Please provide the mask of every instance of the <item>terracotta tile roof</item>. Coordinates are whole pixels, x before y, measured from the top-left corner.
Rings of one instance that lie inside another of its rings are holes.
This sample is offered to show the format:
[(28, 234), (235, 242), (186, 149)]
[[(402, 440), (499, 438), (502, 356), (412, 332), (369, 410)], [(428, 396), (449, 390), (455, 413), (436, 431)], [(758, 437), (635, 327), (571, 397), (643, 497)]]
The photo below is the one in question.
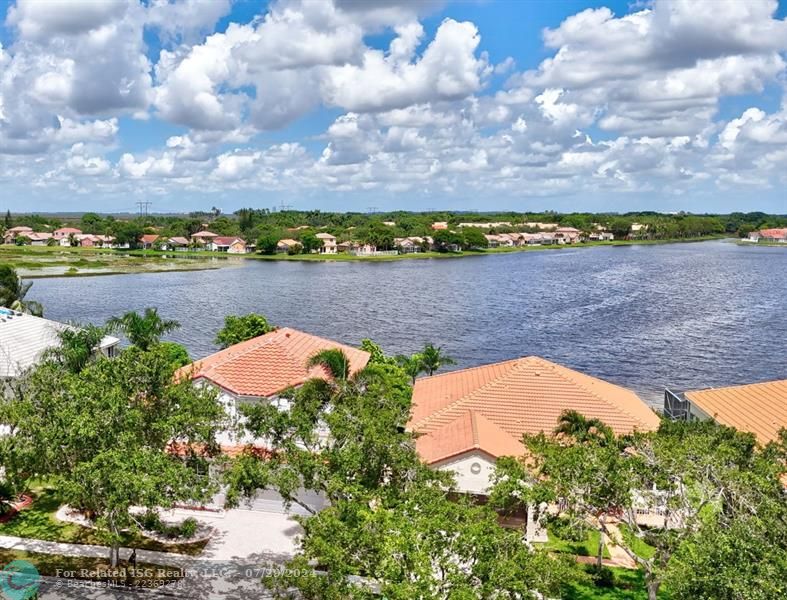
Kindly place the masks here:
[(525, 357), (519, 359), (417, 379), (413, 392), (413, 407), (409, 429), (436, 437), (447, 436), (456, 438), (419, 442), (422, 456), (427, 462), (436, 462), (445, 450), (469, 445), (466, 426), (456, 422), (472, 411), (490, 424), (477, 426), (479, 431), (490, 431), (491, 426), (507, 435), (509, 439), (499, 440), (494, 436), (481, 437), (478, 448), (494, 456), (499, 456), (502, 449), (513, 450), (524, 433), (552, 432), (562, 411), (573, 409), (590, 418), (599, 418), (617, 433), (626, 433), (635, 430), (655, 430), (660, 419), (636, 394), (624, 388), (578, 372), (538, 357)]
[(739, 430), (754, 433), (760, 443), (765, 444), (776, 439), (780, 429), (787, 427), (787, 380), (776, 381), (729, 387), (685, 392), (685, 397), (710, 417), (722, 424), (734, 427)]
[(758, 232), (763, 237), (777, 239), (783, 239), (787, 238), (787, 228), (774, 228), (770, 229), (765, 229)]
[(289, 328), (281, 328), (272, 332), (227, 348), (179, 370), (179, 375), (197, 379), (204, 378), (238, 396), (269, 397), (290, 387), (299, 385), (313, 377), (326, 377), (325, 371), (318, 367), (307, 369), (306, 363), (310, 357), (323, 349), (342, 349), (350, 360), (350, 372), (354, 373), (366, 366), (369, 359), (368, 353), (355, 348)]
[(218, 237), (218, 234), (213, 233), (209, 231), (202, 231), (194, 233), (190, 236), (193, 238), (213, 238)]
[(416, 441), (416, 448), (420, 455), (428, 460), (430, 464), (446, 460), (472, 450), (480, 450), (496, 458), (500, 456), (522, 455), (525, 449), (522, 443), (477, 411), (469, 410), (453, 421), (419, 437)]
[(153, 234), (146, 234), (141, 236), (140, 241), (141, 243), (146, 244), (152, 244), (156, 242), (159, 238), (159, 235)]
[(238, 237), (228, 236), (218, 236), (212, 239), (212, 243), (218, 245), (224, 245), (229, 246), (237, 241), (245, 244), (244, 240)]
[(66, 227), (55, 229), (54, 234), (56, 235), (77, 234), (81, 234), (82, 230), (76, 228)]
[(187, 238), (179, 236), (174, 236), (176, 237), (171, 237), (167, 240), (171, 244), (181, 245), (185, 245), (184, 246), (189, 244), (189, 240)]

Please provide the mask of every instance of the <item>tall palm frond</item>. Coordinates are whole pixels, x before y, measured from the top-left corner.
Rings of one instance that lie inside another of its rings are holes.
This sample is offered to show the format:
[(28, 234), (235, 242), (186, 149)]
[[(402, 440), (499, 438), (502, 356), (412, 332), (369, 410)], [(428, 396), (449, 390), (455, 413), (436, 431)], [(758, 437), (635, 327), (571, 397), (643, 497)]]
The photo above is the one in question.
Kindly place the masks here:
[(107, 321), (107, 330), (112, 331), (118, 331), (123, 333), (132, 344), (143, 350), (147, 350), (158, 342), (162, 336), (180, 327), (180, 323), (175, 320), (162, 319), (155, 308), (146, 308), (142, 315), (133, 310), (120, 317), (113, 317)]

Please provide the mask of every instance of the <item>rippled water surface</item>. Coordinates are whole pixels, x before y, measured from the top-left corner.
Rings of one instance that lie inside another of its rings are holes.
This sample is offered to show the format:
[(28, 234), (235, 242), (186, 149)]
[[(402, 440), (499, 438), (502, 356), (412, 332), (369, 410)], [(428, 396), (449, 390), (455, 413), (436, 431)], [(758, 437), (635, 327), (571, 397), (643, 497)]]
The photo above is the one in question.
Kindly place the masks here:
[(203, 356), (216, 349), (212, 341), (226, 314), (261, 312), (274, 322), (353, 344), (369, 336), (391, 353), (413, 353), (427, 340), (443, 346), (461, 367), (536, 354), (632, 388), (657, 405), (664, 387), (686, 389), (787, 377), (787, 248), (741, 247), (727, 241), (690, 244), (567, 249), (442, 260), (318, 263), (243, 261), (237, 266), (208, 271), (35, 280), (30, 296), (44, 303), (47, 317), (59, 320), (102, 322), (110, 316), (155, 305), (165, 317), (178, 319), (184, 327), (170, 337), (186, 345), (194, 358)]

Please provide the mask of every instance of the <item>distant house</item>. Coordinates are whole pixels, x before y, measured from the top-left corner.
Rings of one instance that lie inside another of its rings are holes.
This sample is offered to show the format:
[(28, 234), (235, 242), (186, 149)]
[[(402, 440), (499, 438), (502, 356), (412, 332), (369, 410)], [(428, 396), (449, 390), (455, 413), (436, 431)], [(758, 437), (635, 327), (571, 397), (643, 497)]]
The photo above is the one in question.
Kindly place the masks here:
[(52, 234), (45, 232), (30, 232), (25, 235), (30, 241), (30, 245), (35, 246), (46, 246), (49, 242), (49, 240), (53, 238)]
[(458, 224), (458, 227), (461, 228), (469, 227), (487, 229), (505, 227), (512, 227), (512, 224), (509, 222), (488, 222), (484, 223), (468, 222), (463, 222)]
[(394, 227), (396, 226), (396, 222), (394, 221), (383, 221), (382, 224), (389, 227)]
[(606, 231), (594, 231), (587, 236), (590, 241), (610, 241), (614, 240), (614, 234), (610, 232)]
[(99, 245), (99, 241), (98, 237), (90, 234), (83, 234), (74, 237), (80, 247), (93, 247)]
[(665, 391), (664, 413), (670, 418), (687, 420), (714, 420), (719, 423), (743, 431), (753, 433), (759, 443), (764, 445), (778, 439), (779, 430), (787, 427), (787, 379), (767, 382), (718, 388), (703, 389), (678, 393), (669, 390)]
[(140, 237), (140, 243), (143, 250), (148, 250), (153, 249), (160, 238), (160, 236), (156, 234), (146, 234)]
[(32, 228), (25, 226), (18, 226), (8, 229), (4, 234), (4, 243), (9, 244), (14, 243), (17, 237), (21, 236), (28, 237), (33, 233)]
[[(47, 350), (60, 345), (58, 333), (63, 330), (72, 326), (4, 308), (0, 308), (0, 379), (16, 378), (27, 369), (33, 367), (40, 361)], [(120, 340), (111, 336), (105, 336), (102, 341), (99, 348), (100, 352), (108, 356), (113, 356)]]
[(316, 237), (322, 241), (322, 247), (318, 250), (322, 254), (337, 254), (337, 244), (336, 237), (328, 233), (321, 232), (316, 234)]
[(242, 238), (234, 237), (216, 236), (209, 241), (206, 246), (209, 250), (219, 252), (225, 252), (229, 254), (245, 254), (247, 251), (247, 244)]
[(307, 362), (312, 356), (323, 350), (340, 348), (350, 360), (350, 373), (353, 374), (366, 366), (370, 355), (364, 351), (290, 328), (281, 328), (274, 331), (227, 348), (184, 367), (178, 371), (178, 376), (190, 378), (194, 383), (212, 386), (219, 391), (220, 400), (231, 417), (237, 417), (239, 403), (275, 403), (281, 408), (287, 408), (286, 402), (279, 399), (279, 395), (287, 389), (299, 386), (314, 377), (328, 378), (328, 373), (321, 367), (307, 368)]
[(525, 452), (521, 440), (523, 434), (551, 433), (557, 425), (560, 415), (567, 410), (574, 410), (590, 418), (599, 418), (619, 434), (655, 430), (659, 424), (659, 417), (632, 391), (543, 359), (532, 356), (418, 379), (413, 389), (411, 418), (407, 428), (422, 435), (416, 441), (417, 450), (423, 461), (434, 468), (455, 472), (458, 491), (483, 495), (488, 491), (496, 460), (503, 456), (520, 456)]
[(64, 227), (55, 230), (52, 235), (55, 240), (62, 246), (66, 247), (71, 245), (72, 236), (82, 235), (82, 231), (80, 229), (69, 227)]
[(581, 231), (575, 228), (569, 227), (560, 227), (554, 230), (555, 236), (559, 243), (570, 244), (578, 243), (581, 239)]
[(394, 238), (394, 245), (402, 254), (415, 253), (421, 252), (423, 248), (423, 238), (417, 237), (407, 237), (405, 238)]
[(204, 246), (208, 244), (214, 238), (218, 237), (218, 234), (209, 231), (203, 230), (195, 233), (190, 236), (191, 240), (196, 244), (200, 246)]
[(303, 245), (298, 241), (293, 239), (285, 238), (287, 239), (280, 240), (277, 244), (277, 253), (290, 253), (299, 252)]
[(753, 241), (772, 243), (787, 243), (787, 228), (772, 228), (768, 229), (764, 229), (756, 232), (756, 239)]
[(432, 231), (433, 230), (447, 230), (448, 228), (448, 223), (446, 222), (434, 222), (431, 226)]
[(189, 239), (184, 237), (176, 236), (167, 239), (163, 246), (164, 249), (169, 250), (183, 251), (188, 250), (190, 243)]

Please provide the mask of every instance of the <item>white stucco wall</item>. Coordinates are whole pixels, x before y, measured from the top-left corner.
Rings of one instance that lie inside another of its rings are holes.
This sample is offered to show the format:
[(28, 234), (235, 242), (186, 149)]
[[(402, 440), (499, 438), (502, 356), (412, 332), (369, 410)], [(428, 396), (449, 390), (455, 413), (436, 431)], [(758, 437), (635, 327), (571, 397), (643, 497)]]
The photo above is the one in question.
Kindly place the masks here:
[(491, 483), (491, 477), (495, 464), (494, 460), (487, 454), (477, 451), (471, 451), (456, 457), (433, 465), (433, 467), (442, 470), (449, 470), (455, 473), (458, 491), (476, 494), (485, 494)]

